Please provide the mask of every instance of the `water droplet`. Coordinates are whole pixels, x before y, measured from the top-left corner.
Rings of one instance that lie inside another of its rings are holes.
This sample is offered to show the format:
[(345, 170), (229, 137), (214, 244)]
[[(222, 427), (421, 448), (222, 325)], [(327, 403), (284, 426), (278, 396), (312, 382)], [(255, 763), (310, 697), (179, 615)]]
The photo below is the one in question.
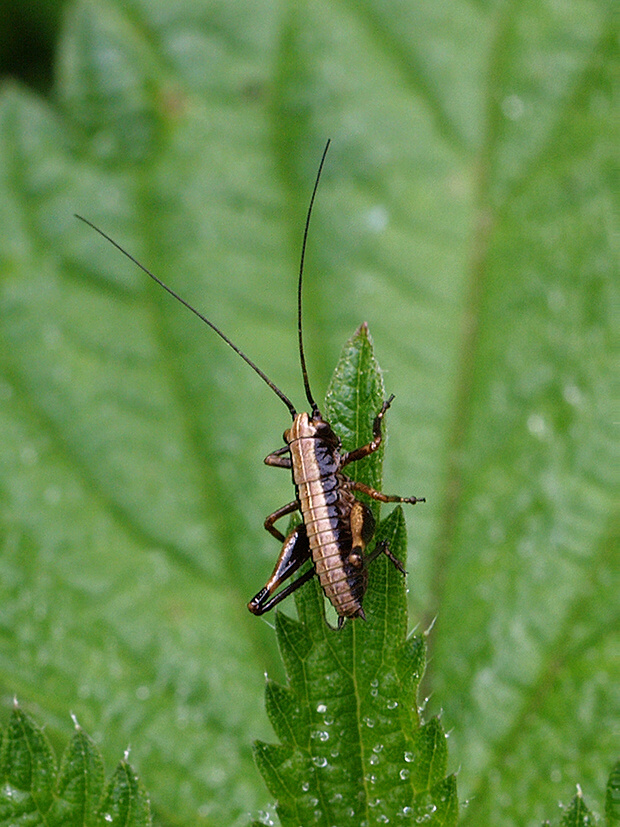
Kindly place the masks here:
[(388, 816), (384, 814), (380, 814), (377, 818), (377, 823), (389, 823), (390, 820)]
[(378, 755), (374, 754), (370, 756), (369, 761), (370, 765), (375, 765), (379, 763), (380, 759)]
[(309, 781), (308, 783), (307, 781), (302, 783), (302, 791), (306, 792), (309, 790), (310, 786)]
[(370, 728), (374, 727), (374, 720), (369, 717), (370, 716), (365, 716), (363, 719), (364, 723)]
[(321, 768), (327, 766), (328, 763), (326, 758), (323, 756), (313, 756), (312, 759), (313, 764), (317, 767)]
[(567, 403), (575, 406), (580, 404), (582, 400), (582, 394), (580, 390), (576, 385), (572, 384), (566, 384), (563, 389), (563, 396)]
[(515, 94), (504, 97), (501, 103), (501, 108), (504, 115), (507, 118), (514, 121), (519, 119), (524, 114), (525, 108), (522, 98)]
[(375, 232), (381, 232), (386, 228), (389, 222), (389, 214), (384, 205), (376, 205), (367, 211), (366, 216), (366, 221), (369, 229)]
[(382, 743), (377, 743), (373, 748), (373, 752), (378, 753), (379, 753), (383, 750), (384, 746)]
[(324, 714), (327, 710), (327, 706), (323, 703), (319, 703), (317, 706), (317, 712), (320, 714)]
[(38, 459), (38, 453), (37, 449), (30, 445), (26, 445), (21, 448), (20, 453), (20, 457), (23, 463), (27, 465), (31, 466), (37, 463)]
[(410, 771), (406, 768), (404, 768), (400, 770), (399, 775), (402, 780), (404, 780), (408, 779), (410, 775)]
[(397, 708), (398, 706), (398, 701), (393, 699), (387, 701), (387, 708), (391, 710)]
[(415, 760), (415, 756), (413, 752), (405, 752), (404, 755), (404, 760), (409, 763), (413, 762)]
[(527, 420), (527, 427), (531, 434), (542, 438), (547, 432), (547, 426), (544, 417), (539, 414), (531, 414)]

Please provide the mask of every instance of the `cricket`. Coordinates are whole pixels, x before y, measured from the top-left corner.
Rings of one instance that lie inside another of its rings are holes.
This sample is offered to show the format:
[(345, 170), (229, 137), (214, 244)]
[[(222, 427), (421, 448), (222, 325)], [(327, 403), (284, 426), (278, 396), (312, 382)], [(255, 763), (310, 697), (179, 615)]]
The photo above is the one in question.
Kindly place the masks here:
[[(290, 470), (295, 493), (291, 501), (277, 509), (265, 519), (264, 527), (282, 546), (272, 573), (264, 586), (248, 603), (249, 612), (262, 616), (316, 575), (325, 595), (336, 611), (340, 629), (347, 618), (367, 619), (362, 605), (368, 584), (368, 567), (383, 553), (404, 576), (406, 571), (385, 540), (377, 544), (371, 552), (367, 551), (375, 532), (375, 521), (370, 508), (355, 496), (359, 492), (381, 503), (425, 503), (425, 497), (387, 495), (349, 477), (345, 472), (346, 466), (372, 455), (382, 443), (382, 422), (395, 396), (384, 401), (374, 420), (371, 441), (351, 451), (343, 452), (340, 439), (322, 415), (311, 391), (304, 350), (302, 327), (302, 290), (305, 255), (312, 211), (329, 144), (328, 140), (323, 151), (307, 211), (302, 243), (297, 286), (297, 326), (299, 357), (304, 388), (310, 412), (298, 412), (288, 396), (236, 345), (213, 323), (155, 275), (101, 229), (82, 216), (75, 216), (93, 229), (209, 327), (250, 366), (287, 407), (292, 417), (292, 425), (284, 433), (284, 444), (264, 458), (265, 465)], [(276, 525), (277, 521), (298, 512), (301, 519), (285, 536)], [(308, 560), (312, 564), (305, 572), (290, 580)]]

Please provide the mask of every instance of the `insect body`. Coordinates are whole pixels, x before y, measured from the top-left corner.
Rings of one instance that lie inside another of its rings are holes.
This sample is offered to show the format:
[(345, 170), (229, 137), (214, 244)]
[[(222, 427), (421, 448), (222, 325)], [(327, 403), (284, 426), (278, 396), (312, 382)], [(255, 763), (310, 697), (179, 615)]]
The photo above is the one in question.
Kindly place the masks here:
[[(382, 442), (382, 420), (394, 396), (384, 402), (374, 421), (372, 441), (352, 451), (342, 453), (340, 440), (331, 427), (323, 418), (310, 390), (303, 346), (301, 301), (304, 258), (311, 214), (321, 172), (330, 141), (325, 147), (313, 189), (304, 230), (298, 285), (298, 333), (300, 357), (305, 393), (312, 412), (298, 413), (290, 399), (218, 328), (159, 279), (112, 239), (86, 219), (78, 217), (98, 232), (166, 290), (216, 332), (235, 352), (239, 354), (288, 407), (293, 420), (291, 427), (284, 433), (285, 445), (265, 457), (265, 464), (291, 470), (296, 497), (266, 518), (264, 527), (283, 544), (273, 572), (265, 585), (248, 604), (249, 611), (261, 616), (314, 576), (318, 576), (321, 587), (339, 615), (339, 628), (347, 617), (365, 618), (362, 602), (367, 587), (368, 565), (381, 554), (385, 554), (398, 569), (404, 573), (402, 565), (385, 542), (378, 544), (369, 555), (365, 552), (374, 534), (375, 524), (371, 510), (354, 495), (359, 491), (380, 502), (417, 503), (425, 498), (392, 496), (384, 494), (360, 482), (353, 481), (342, 471), (346, 466), (375, 452)], [(278, 520), (295, 512), (300, 512), (302, 521), (285, 536), (275, 525)], [(308, 570), (277, 591), (308, 560), (313, 564)]]

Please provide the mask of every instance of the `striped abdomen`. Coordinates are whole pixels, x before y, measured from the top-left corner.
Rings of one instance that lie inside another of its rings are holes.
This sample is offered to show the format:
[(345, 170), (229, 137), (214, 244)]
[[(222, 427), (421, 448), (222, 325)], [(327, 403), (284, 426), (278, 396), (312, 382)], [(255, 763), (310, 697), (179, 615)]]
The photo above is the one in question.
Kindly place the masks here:
[(340, 465), (339, 440), (325, 420), (310, 420), (305, 412), (296, 417), (292, 426), (285, 436), (291, 452), (293, 479), (296, 486), (303, 521), (305, 525), (314, 566), (325, 594), (341, 617), (363, 616), (362, 599), (366, 588), (367, 576), (363, 566), (363, 554), (365, 546), (375, 527), (369, 510), (352, 495), (348, 478), (339, 472)]

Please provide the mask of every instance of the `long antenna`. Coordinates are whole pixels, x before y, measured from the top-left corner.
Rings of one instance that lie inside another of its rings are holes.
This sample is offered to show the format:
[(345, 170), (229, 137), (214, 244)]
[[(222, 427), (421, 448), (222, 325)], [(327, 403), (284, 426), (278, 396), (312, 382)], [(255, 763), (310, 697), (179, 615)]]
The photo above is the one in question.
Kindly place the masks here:
[(317, 190), (326, 155), (332, 139), (328, 139), (325, 146), (316, 177), (307, 213), (303, 237), (299, 271), (298, 290), (298, 331), (299, 347), (301, 367), (306, 397), (312, 409), (313, 417), (320, 416), (320, 412), (317, 404), (313, 397), (310, 387), (303, 344), (302, 327), (302, 286), (304, 263), (308, 233), (313, 206)]
[(132, 255), (102, 230), (87, 219), (77, 214), (75, 216), (94, 230), (115, 247), (146, 274), (161, 286), (172, 296), (211, 328), (217, 334), (251, 367), (286, 405), (294, 420), (297, 414), (295, 407), (289, 399), (243, 351), (239, 348), (214, 324), (149, 270)]

